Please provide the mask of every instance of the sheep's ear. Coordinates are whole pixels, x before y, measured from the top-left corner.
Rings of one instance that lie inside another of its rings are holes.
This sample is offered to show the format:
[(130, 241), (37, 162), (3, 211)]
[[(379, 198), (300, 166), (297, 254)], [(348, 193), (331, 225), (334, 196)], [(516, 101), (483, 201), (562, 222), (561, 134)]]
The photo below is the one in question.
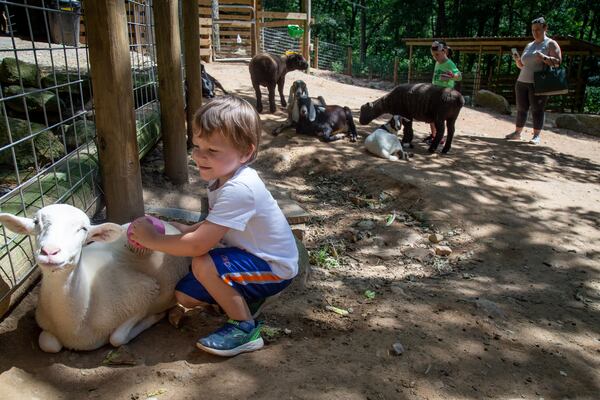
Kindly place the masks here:
[(0, 222), (9, 230), (15, 233), (20, 234), (28, 235), (34, 233), (35, 224), (33, 219), (22, 217), (15, 216), (11, 214), (5, 213), (0, 213)]
[(316, 118), (316, 110), (314, 104), (313, 105), (311, 101), (309, 109), (309, 119), (312, 123)]
[(117, 224), (111, 223), (106, 223), (98, 225), (91, 226), (88, 232), (87, 242), (97, 241), (98, 242), (112, 242), (118, 239), (123, 232), (124, 228)]

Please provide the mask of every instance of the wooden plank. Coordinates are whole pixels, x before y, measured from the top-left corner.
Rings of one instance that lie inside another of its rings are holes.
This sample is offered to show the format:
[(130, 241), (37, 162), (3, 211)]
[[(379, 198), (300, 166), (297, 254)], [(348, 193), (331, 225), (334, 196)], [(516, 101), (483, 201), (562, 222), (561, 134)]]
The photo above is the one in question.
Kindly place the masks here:
[[(219, 0), (219, 4), (225, 4), (229, 5), (233, 4), (248, 5), (252, 5), (252, 0)], [(203, 6), (206, 5), (210, 6), (211, 4), (211, 0), (199, 0), (198, 3)]]
[(252, 16), (250, 15), (232, 14), (228, 15), (228, 14), (219, 13), (219, 20), (242, 20), (240, 21), (252, 20)]
[(202, 26), (207, 26), (205, 25), (212, 26), (213, 22), (212, 18), (199, 18), (199, 24)]
[(307, 13), (282, 12), (278, 12), (262, 11), (258, 13), (259, 18), (281, 19), (296, 20), (307, 20)]
[(200, 56), (212, 56), (212, 49), (210, 48), (200, 48)]
[(286, 218), (289, 224), (300, 224), (304, 223), (309, 222), (311, 215), (308, 213), (294, 201), (289, 199), (283, 198), (276, 199), (279, 206)]
[(153, 13), (155, 24), (156, 45), (159, 85), (159, 93), (161, 113), (161, 126), (163, 135), (165, 175), (176, 185), (188, 182), (186, 137), (182, 133), (186, 131), (183, 92), (181, 77), (181, 45), (178, 12), (178, 2), (174, 0), (165, 0), (153, 3)]
[(279, 27), (291, 25), (295, 25), (297, 24), (291, 21), (281, 20), (279, 21), (273, 21), (263, 22), (259, 23), (259, 27)]
[(111, 222), (124, 223), (143, 215), (144, 209), (134, 110), (129, 42), (127, 32), (125, 3), (120, 1), (98, 0), (85, 3), (87, 25), (86, 37), (89, 45), (88, 49), (92, 76), (92, 84), (94, 95), (95, 113), (103, 187), (107, 208), (107, 217)]

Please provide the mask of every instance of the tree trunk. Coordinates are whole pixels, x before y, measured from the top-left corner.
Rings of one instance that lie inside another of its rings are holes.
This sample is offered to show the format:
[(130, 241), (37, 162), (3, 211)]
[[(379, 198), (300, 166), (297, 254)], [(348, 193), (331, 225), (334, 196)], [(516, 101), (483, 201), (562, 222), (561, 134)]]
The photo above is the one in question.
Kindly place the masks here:
[(350, 43), (353, 43), (354, 34), (356, 22), (357, 8), (355, 4), (352, 5), (352, 10), (350, 22), (349, 24), (350, 28)]
[(364, 64), (366, 59), (366, 52), (367, 48), (366, 37), (366, 15), (365, 0), (360, 1), (361, 6), (360, 31), (360, 60), (361, 64)]
[(445, 11), (446, 7), (445, 0), (438, 0), (438, 13), (436, 21), (436, 31), (435, 36), (439, 37), (443, 37), (445, 33), (446, 27), (445, 29), (446, 21), (446, 15)]

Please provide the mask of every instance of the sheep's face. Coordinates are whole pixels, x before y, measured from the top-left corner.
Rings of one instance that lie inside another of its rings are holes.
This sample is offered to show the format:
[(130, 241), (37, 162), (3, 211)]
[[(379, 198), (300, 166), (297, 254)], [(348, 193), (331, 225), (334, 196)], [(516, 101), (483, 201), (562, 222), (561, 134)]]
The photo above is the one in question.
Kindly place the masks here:
[(305, 70), (308, 68), (308, 64), (304, 58), (301, 54), (294, 53), (287, 56), (286, 65), (288, 71), (299, 70)]
[(92, 241), (112, 241), (118, 238), (123, 229), (118, 225), (110, 223), (92, 226), (86, 214), (77, 208), (64, 204), (55, 204), (40, 209), (33, 218), (27, 218), (19, 217), (8, 214), (0, 214), (0, 222), (13, 232), (35, 236), (36, 249), (34, 254), (37, 264), (45, 270), (60, 270), (70, 268), (78, 264), (83, 246)]
[(315, 120), (316, 116), (316, 111), (314, 105), (309, 97), (299, 97), (298, 99), (299, 113), (301, 118), (307, 120), (311, 121), (311, 122)]
[(365, 125), (369, 123), (374, 119), (373, 110), (373, 103), (369, 102), (361, 106), (360, 113), (359, 123), (362, 125)]

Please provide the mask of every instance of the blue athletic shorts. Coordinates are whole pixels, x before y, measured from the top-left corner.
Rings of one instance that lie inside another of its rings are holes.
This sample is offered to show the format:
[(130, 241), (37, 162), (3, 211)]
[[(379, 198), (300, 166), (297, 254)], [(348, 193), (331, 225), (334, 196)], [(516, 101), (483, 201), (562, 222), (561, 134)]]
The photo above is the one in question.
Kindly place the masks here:
[[(291, 283), (291, 279), (285, 280), (275, 275), (266, 261), (239, 248), (231, 247), (229, 248), (214, 248), (209, 253), (216, 267), (218, 273), (224, 282), (236, 289), (248, 302), (253, 302), (276, 294), (284, 289)], [(177, 283), (176, 290), (205, 303), (216, 304), (216, 302), (209, 293), (195, 277), (191, 271)]]

